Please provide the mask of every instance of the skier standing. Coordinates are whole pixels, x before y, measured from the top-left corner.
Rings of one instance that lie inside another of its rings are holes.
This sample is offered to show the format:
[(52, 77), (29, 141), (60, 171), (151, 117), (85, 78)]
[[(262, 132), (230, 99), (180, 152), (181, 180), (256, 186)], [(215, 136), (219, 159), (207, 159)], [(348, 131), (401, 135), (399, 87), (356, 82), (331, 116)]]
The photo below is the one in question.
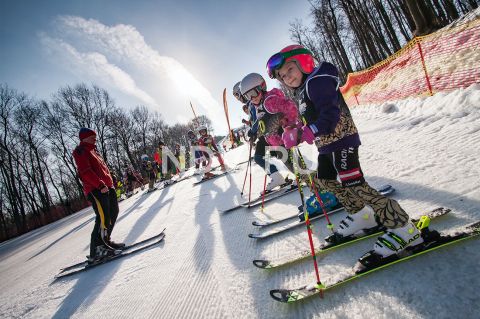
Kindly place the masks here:
[[(334, 242), (340, 238), (351, 235), (362, 230), (373, 228), (380, 224), (389, 230), (378, 239), (374, 246), (374, 253), (381, 258), (400, 252), (410, 245), (416, 245), (424, 242), (418, 230), (412, 223), (407, 214), (396, 201), (380, 194), (365, 181), (359, 162), (358, 149), (361, 143), (358, 132), (348, 108), (339, 89), (340, 84), (337, 68), (328, 62), (323, 62), (316, 66), (311, 52), (299, 45), (289, 45), (274, 55), (267, 61), (267, 70), (271, 78), (275, 78), (294, 92), (299, 110), (305, 124), (302, 128), (293, 128), (283, 137), (286, 148), (295, 146), (302, 141), (312, 143), (314, 139), (318, 150), (318, 169), (316, 179), (317, 189), (324, 189), (334, 193), (349, 214), (341, 223), (334, 234), (325, 239)], [(336, 180), (338, 176), (341, 183)]]
[[(281, 146), (283, 143), (281, 136), (283, 132), (282, 126), (291, 125), (297, 125), (298, 119), (297, 110), (293, 101), (286, 98), (281, 90), (275, 88), (267, 92), (265, 81), (261, 75), (257, 73), (250, 73), (242, 79), (240, 86), (242, 96), (248, 101), (250, 109), (251, 119), (251, 128), (248, 133), (252, 143), (256, 139), (255, 136), (260, 135), (255, 148), (254, 161), (260, 166), (265, 169), (266, 163), (264, 157), (266, 153), (265, 146)], [(269, 191), (278, 186), (286, 184), (287, 182), (280, 173), (275, 165), (270, 164), (267, 174), (270, 176), (270, 180), (265, 189)], [(290, 171), (293, 172), (293, 165), (289, 158), (288, 158), (285, 164)], [(267, 123), (265, 128), (259, 126), (260, 122)], [(272, 152), (272, 156), (278, 156), (277, 152)], [(268, 126), (274, 127), (272, 132)]]
[(148, 177), (149, 182), (149, 186), (148, 190), (150, 191), (154, 190), (154, 186), (156, 178), (157, 173), (156, 168), (156, 164), (155, 166), (153, 161), (147, 160), (145, 166), (145, 170)]
[(120, 253), (117, 249), (126, 246), (122, 243), (116, 243), (111, 240), (111, 235), (118, 215), (119, 209), (115, 190), (111, 174), (105, 162), (96, 149), (96, 132), (88, 128), (81, 128), (79, 132), (80, 143), (73, 152), (73, 155), (77, 168), (78, 175), (82, 183), (84, 192), (86, 196), (91, 203), (96, 216), (93, 230), (91, 234), (89, 263), (107, 256), (111, 256)]
[[(200, 136), (198, 141), (200, 146), (208, 147), (214, 154), (217, 158), (220, 164), (221, 168), (222, 171), (226, 171), (226, 168), (221, 153), (220, 153), (216, 144), (213, 137), (209, 134), (208, 133), (206, 126), (199, 126), (198, 128), (198, 132)], [(208, 153), (205, 152), (207, 157), (208, 157), (209, 166), (210, 166), (211, 160), (209, 157)]]
[(202, 157), (203, 153), (198, 149), (198, 140), (197, 136), (194, 131), (190, 130), (187, 132), (187, 136), (190, 146), (190, 154), (192, 154), (192, 149), (193, 151), (195, 170), (194, 174), (199, 174), (200, 172), (200, 165), (203, 161)]

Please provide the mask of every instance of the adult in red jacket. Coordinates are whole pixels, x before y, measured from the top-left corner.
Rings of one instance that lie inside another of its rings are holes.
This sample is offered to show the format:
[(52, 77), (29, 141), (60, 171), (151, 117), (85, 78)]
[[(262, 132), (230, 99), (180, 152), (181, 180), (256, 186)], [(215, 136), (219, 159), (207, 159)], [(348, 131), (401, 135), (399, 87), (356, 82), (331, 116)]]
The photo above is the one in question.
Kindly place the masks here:
[(88, 128), (81, 128), (79, 133), (80, 143), (75, 149), (73, 155), (76, 164), (79, 177), (83, 185), (84, 192), (87, 198), (91, 203), (96, 215), (95, 225), (91, 235), (90, 252), (90, 261), (102, 258), (119, 252), (114, 250), (120, 248), (125, 244), (112, 242), (110, 237), (118, 215), (119, 209), (117, 198), (112, 178), (109, 170), (105, 162), (96, 149), (96, 132)]

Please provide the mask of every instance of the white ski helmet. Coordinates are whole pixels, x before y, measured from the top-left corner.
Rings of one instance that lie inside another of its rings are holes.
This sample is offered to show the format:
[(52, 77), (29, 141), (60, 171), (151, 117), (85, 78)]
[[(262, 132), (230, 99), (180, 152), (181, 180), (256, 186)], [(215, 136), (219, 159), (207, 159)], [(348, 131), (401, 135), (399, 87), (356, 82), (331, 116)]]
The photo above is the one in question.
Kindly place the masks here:
[(241, 92), (240, 87), (241, 82), (237, 82), (234, 86), (232, 91), (235, 98), (242, 103), (246, 103), (247, 102), (245, 98), (243, 96)]
[(199, 133), (204, 130), (208, 132), (207, 127), (205, 125), (201, 125), (197, 128), (197, 132), (199, 132)]
[(249, 91), (251, 91), (255, 90), (257, 94), (260, 92), (265, 92), (266, 90), (266, 83), (264, 79), (260, 74), (256, 73), (250, 73), (242, 79), (240, 86), (241, 94), (248, 100), (252, 99), (251, 98), (250, 94), (246, 94), (249, 93), (253, 93)]

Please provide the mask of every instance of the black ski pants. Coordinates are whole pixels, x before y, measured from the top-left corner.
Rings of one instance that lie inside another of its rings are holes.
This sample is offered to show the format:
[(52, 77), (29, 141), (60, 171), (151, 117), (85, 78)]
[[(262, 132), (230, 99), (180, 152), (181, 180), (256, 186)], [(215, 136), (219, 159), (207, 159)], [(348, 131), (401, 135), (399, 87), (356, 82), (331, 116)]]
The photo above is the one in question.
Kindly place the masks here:
[(90, 251), (90, 256), (95, 256), (96, 247), (105, 243), (104, 238), (110, 238), (114, 226), (118, 216), (119, 208), (115, 189), (111, 187), (107, 193), (101, 193), (100, 190), (94, 190), (87, 195), (88, 200), (90, 201), (96, 215), (94, 228), (91, 234)]

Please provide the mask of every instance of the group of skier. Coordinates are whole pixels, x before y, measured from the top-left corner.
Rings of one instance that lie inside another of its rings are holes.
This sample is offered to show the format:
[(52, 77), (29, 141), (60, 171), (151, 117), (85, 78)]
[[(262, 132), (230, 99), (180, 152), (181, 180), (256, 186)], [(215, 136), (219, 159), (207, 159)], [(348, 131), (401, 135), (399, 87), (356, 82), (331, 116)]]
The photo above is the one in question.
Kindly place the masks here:
[[(267, 147), (284, 147), (290, 154), (286, 158), (281, 150), (270, 152), (272, 156), (281, 158), (289, 170), (315, 190), (327, 191), (335, 195), (348, 213), (331, 235), (325, 240), (333, 242), (355, 233), (382, 225), (388, 230), (374, 244), (374, 253), (381, 257), (386, 257), (404, 250), (407, 246), (420, 244), (423, 239), (407, 214), (397, 202), (380, 194), (366, 182), (360, 165), (358, 148), (361, 144), (358, 132), (349, 110), (339, 89), (340, 85), (337, 68), (329, 62), (316, 63), (311, 52), (301, 45), (290, 45), (271, 56), (266, 64), (269, 77), (279, 81), (295, 97), (292, 101), (278, 88), (267, 90), (265, 79), (259, 73), (250, 73), (233, 87), (233, 94), (243, 105), (244, 111), (249, 112), (249, 132), (251, 147), (255, 146), (254, 162), (264, 168), (270, 179), (265, 189), (269, 191), (293, 182), (284, 178), (273, 163), (267, 164), (265, 159)], [(123, 244), (114, 243), (110, 238), (118, 213), (118, 206), (113, 181), (107, 166), (95, 148), (96, 134), (91, 129), (83, 128), (79, 132), (80, 144), (73, 153), (84, 191), (96, 212), (96, 221), (91, 237), (90, 260), (111, 254)], [(198, 171), (201, 165), (206, 167), (204, 178), (212, 178), (210, 151), (218, 158), (222, 171), (226, 170), (225, 164), (213, 138), (205, 126), (198, 126), (197, 132), (189, 131), (187, 136), (195, 158), (195, 167)], [(316, 145), (318, 152), (318, 166), (313, 178), (307, 174), (298, 174), (298, 166), (294, 166), (291, 153), (302, 142)], [(146, 165), (150, 180), (150, 188), (157, 174), (152, 162), (148, 161)], [(161, 141), (154, 161), (160, 166), (165, 146)], [(132, 182), (137, 178), (127, 172), (127, 181)], [(175, 172), (168, 170), (170, 175)]]
[[(353, 119), (340, 91), (340, 81), (337, 68), (332, 64), (324, 61), (316, 63), (312, 53), (302, 45), (289, 45), (273, 55), (268, 60), (266, 66), (269, 77), (278, 80), (294, 99), (289, 99), (280, 89), (267, 90), (265, 79), (259, 73), (250, 73), (233, 86), (233, 96), (243, 104), (243, 110), (249, 113), (249, 120), (243, 121), (250, 126), (248, 135), (255, 148), (254, 161), (263, 168), (271, 178), (265, 189), (269, 190), (287, 183), (274, 164), (266, 165), (265, 152), (267, 146), (282, 146), (291, 153), (301, 143), (315, 144), (318, 150), (318, 167), (313, 177), (308, 174), (299, 174), (301, 181), (305, 181), (312, 190), (327, 191), (335, 195), (348, 214), (325, 240), (333, 243), (343, 238), (381, 225), (387, 230), (374, 244), (373, 253), (381, 259), (401, 252), (409, 246), (417, 245), (423, 242), (420, 232), (411, 221), (409, 216), (395, 200), (383, 196), (366, 182), (360, 165), (358, 148), (361, 144), (359, 135)], [(291, 172), (297, 171), (292, 162), (292, 155), (283, 161)], [(281, 152), (273, 152), (272, 156), (278, 157)]]

